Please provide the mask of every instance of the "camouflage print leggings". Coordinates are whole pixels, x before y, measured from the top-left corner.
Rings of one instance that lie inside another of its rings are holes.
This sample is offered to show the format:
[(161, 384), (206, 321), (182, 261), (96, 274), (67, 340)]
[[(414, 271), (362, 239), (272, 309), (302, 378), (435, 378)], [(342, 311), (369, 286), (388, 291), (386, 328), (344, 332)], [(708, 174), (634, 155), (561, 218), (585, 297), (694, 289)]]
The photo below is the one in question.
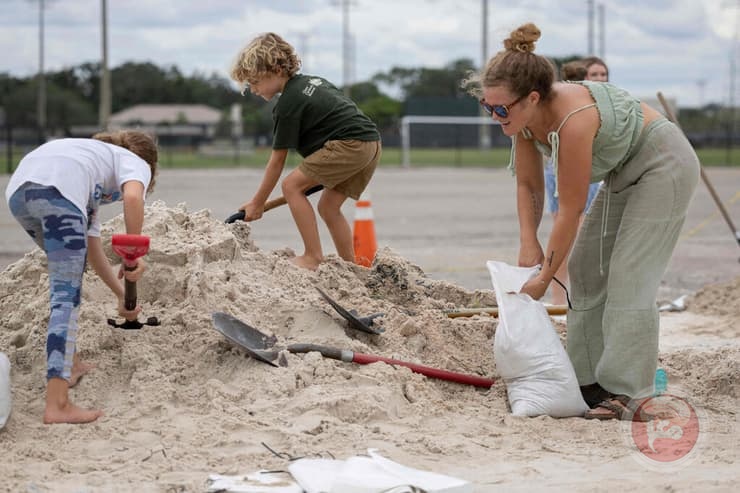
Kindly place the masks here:
[(81, 287), (87, 252), (87, 219), (75, 205), (61, 195), (56, 188), (27, 182), (12, 195), (9, 201), (10, 210), (16, 219), (37, 244), (47, 253), (51, 309), (47, 335), (47, 378), (61, 378), (69, 380), (76, 346), (77, 320), (81, 297)]

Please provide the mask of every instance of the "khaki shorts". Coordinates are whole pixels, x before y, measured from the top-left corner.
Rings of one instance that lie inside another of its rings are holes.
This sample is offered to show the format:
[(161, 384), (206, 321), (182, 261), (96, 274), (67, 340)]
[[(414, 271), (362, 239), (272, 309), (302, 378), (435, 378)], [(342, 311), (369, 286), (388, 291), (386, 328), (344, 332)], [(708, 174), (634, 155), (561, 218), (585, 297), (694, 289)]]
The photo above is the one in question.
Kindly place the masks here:
[(381, 141), (337, 140), (326, 142), (322, 148), (305, 158), (298, 168), (306, 175), (328, 188), (340, 192), (357, 201), (368, 184), (373, 175), (381, 155)]

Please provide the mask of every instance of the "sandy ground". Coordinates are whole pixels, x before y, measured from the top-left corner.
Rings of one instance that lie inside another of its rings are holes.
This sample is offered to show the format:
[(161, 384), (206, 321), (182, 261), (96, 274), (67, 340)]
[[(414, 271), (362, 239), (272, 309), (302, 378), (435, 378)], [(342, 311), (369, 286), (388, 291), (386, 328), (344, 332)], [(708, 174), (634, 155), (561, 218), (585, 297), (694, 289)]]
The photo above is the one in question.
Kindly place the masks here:
[[(668, 373), (670, 393), (683, 396), (701, 416), (701, 440), (690, 460), (675, 467), (645, 464), (622, 423), (566, 419), (513, 417), (507, 408), (506, 391), (497, 374), (491, 347), (498, 321), (490, 317), (447, 318), (443, 309), (490, 305), (495, 300), (484, 261), (491, 259), (515, 262), (518, 238), (512, 178), (505, 171), (444, 169), (380, 170), (371, 187), (380, 254), (370, 270), (346, 264), (332, 254), (315, 274), (293, 268), (288, 261), (300, 244), (286, 207), (268, 212), (257, 224), (226, 226), (222, 222), (258, 185), (260, 170), (163, 171), (147, 212), (145, 233), (152, 237), (148, 276), (138, 284), (146, 316), (159, 316), (164, 325), (135, 332), (111, 330), (104, 321), (115, 313), (110, 293), (92, 274), (86, 275), (80, 321), (79, 353), (98, 366), (70, 394), (78, 404), (105, 409), (106, 415), (90, 426), (42, 426), (45, 328), (48, 308), (45, 267), (42, 256), (11, 218), (6, 207), (0, 208), (0, 250), (7, 266), (0, 276), (0, 351), (7, 353), (13, 366), (14, 414), (1, 434), (0, 491), (204, 491), (209, 473), (233, 474), (286, 467), (261, 444), (295, 456), (330, 453), (342, 459), (375, 447), (385, 456), (406, 465), (464, 478), (474, 483), (474, 491), (691, 491), (734, 491), (737, 475), (740, 284), (739, 248), (702, 183), (698, 188), (683, 234), (658, 294), (663, 302), (687, 294), (688, 311), (661, 314), (661, 364)], [(497, 380), (490, 391), (427, 378), (383, 363), (365, 366), (324, 359), (317, 353), (298, 355), (281, 352), (287, 366), (274, 368), (250, 359), (211, 328), (212, 311), (225, 311), (277, 338), (279, 348), (294, 342), (311, 342), (397, 358)], [(314, 289), (317, 285), (360, 314), (382, 311), (383, 335), (373, 336), (350, 330)], [(708, 173), (733, 218), (740, 218), (740, 170), (711, 169)], [(108, 205), (104, 238), (123, 229), (119, 209)], [(326, 232), (322, 231), (327, 254), (334, 252)], [(555, 328), (563, 335), (564, 323), (555, 318)], [(551, 223), (544, 223), (543, 239)]]

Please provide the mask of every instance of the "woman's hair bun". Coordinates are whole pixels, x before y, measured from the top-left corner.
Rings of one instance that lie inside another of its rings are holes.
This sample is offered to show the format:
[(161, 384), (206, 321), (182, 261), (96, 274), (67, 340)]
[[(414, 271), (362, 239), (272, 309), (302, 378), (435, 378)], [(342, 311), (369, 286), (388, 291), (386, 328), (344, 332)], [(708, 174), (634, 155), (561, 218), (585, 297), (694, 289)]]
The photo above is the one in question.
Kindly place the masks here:
[(504, 46), (506, 50), (526, 53), (530, 53), (534, 51), (536, 41), (540, 39), (541, 33), (540, 29), (532, 23), (526, 23), (510, 33), (510, 37), (504, 40)]

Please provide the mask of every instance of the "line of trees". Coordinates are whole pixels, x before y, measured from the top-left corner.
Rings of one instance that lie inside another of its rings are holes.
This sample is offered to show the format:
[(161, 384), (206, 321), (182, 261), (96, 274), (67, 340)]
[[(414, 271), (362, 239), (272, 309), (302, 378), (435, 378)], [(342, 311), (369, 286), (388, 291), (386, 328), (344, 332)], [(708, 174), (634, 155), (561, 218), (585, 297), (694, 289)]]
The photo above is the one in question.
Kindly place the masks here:
[[(229, 135), (228, 110), (233, 103), (241, 103), (243, 107), (244, 130), (247, 135), (267, 135), (272, 131), (271, 105), (248, 93), (242, 97), (229, 80), (215, 73), (209, 75), (197, 73), (186, 77), (176, 66), (159, 67), (151, 63), (128, 62), (111, 70), (112, 89), (112, 109), (114, 113), (134, 105), (143, 103), (156, 104), (205, 104), (222, 110), (224, 115), (221, 135)], [(394, 128), (402, 115), (429, 106), (428, 101), (447, 101), (446, 114), (477, 114), (477, 103), (461, 89), (460, 82), (476, 67), (471, 59), (458, 59), (441, 68), (415, 67), (393, 67), (388, 72), (375, 74), (370, 80), (351, 85), (351, 95), (365, 113), (383, 129)], [(47, 98), (47, 129), (40, 129), (45, 133), (65, 134), (72, 125), (97, 125), (101, 66), (96, 63), (85, 63), (80, 65), (45, 74)], [(38, 77), (17, 78), (7, 73), (0, 73), (0, 106), (4, 111), (6, 124), (19, 128), (38, 128), (36, 106), (38, 94)], [(681, 111), (681, 119), (684, 129), (691, 135), (728, 135), (728, 128), (734, 128), (735, 110), (710, 105), (705, 108)], [(556, 66), (579, 57), (571, 56), (553, 60)], [(401, 97), (390, 97), (382, 88)]]
[[(255, 133), (269, 132), (271, 128), (271, 106), (263, 100), (248, 93), (243, 96), (235, 89), (229, 80), (215, 73), (210, 75), (196, 73), (187, 77), (175, 66), (159, 67), (151, 63), (128, 62), (111, 70), (112, 90), (112, 109), (114, 113), (137, 104), (205, 104), (224, 111), (225, 117), (231, 105), (238, 102), (244, 106), (244, 131)], [(388, 72), (376, 75), (372, 80), (354, 84), (351, 88), (352, 97), (364, 111), (382, 127), (392, 126), (403, 113), (403, 99), (421, 96), (466, 97), (457, 86), (467, 71), (475, 68), (471, 60), (460, 60), (440, 69), (395, 67)], [(62, 133), (72, 125), (97, 125), (98, 111), (97, 106), (100, 95), (100, 65), (96, 63), (85, 63), (80, 65), (46, 73), (45, 78), (47, 98), (47, 129)], [(34, 76), (23, 78), (0, 72), (0, 107), (4, 108), (6, 121), (17, 127), (36, 128), (38, 124), (36, 106), (38, 95), (38, 78)], [(381, 90), (382, 85), (400, 90), (402, 99), (393, 98)]]

